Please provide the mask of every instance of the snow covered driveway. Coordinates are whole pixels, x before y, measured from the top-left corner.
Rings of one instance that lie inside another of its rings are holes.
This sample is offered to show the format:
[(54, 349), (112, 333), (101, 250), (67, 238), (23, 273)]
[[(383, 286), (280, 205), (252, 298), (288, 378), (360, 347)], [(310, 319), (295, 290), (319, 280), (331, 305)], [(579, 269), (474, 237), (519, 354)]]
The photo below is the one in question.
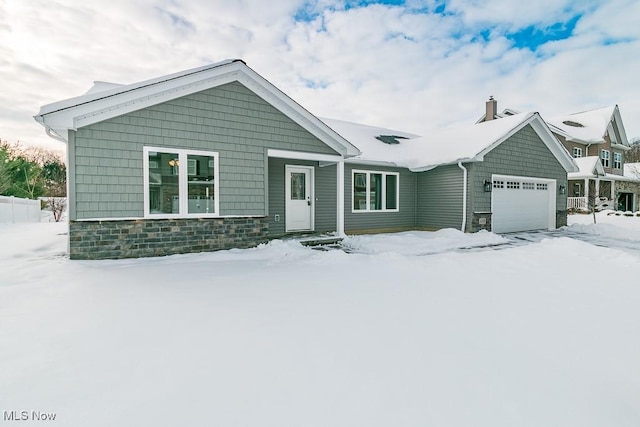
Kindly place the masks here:
[(217, 426), (547, 426), (640, 426), (640, 286), (637, 279), (640, 256), (563, 237), (497, 251), (457, 252), (457, 248), (484, 245), (505, 238), (487, 233), (464, 235), (451, 230), (427, 234), (373, 236), (352, 241), (362, 253), (348, 254), (341, 251), (315, 251), (293, 242), (275, 242), (253, 249), (122, 261), (73, 262), (61, 256), (67, 243), (63, 224), (38, 224), (0, 228), (0, 411), (39, 411), (56, 414), (56, 426), (162, 425)]

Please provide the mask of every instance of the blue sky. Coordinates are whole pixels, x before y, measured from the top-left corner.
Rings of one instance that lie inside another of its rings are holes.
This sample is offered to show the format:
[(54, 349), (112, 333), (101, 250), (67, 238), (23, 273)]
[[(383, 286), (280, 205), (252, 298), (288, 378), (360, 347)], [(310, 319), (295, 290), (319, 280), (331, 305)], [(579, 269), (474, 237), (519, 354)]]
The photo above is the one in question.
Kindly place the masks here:
[(636, 75), (640, 69), (640, 31), (636, 17), (640, 15), (640, 3), (635, 0), (540, 0), (532, 3), (509, 0), (409, 0), (401, 1), (281, 0), (269, 3), (259, 0), (208, 0), (114, 0), (94, 3), (81, 0), (5, 0), (0, 2), (0, 79), (7, 83), (0, 92), (0, 138), (34, 144), (55, 144), (32, 119), (41, 105), (84, 93), (95, 80), (130, 83), (230, 58), (239, 58), (314, 114), (424, 134), (429, 130), (472, 121), (482, 114), (485, 101), (493, 94), (502, 108), (539, 111), (544, 117), (619, 104), (629, 137), (640, 137), (640, 89)]

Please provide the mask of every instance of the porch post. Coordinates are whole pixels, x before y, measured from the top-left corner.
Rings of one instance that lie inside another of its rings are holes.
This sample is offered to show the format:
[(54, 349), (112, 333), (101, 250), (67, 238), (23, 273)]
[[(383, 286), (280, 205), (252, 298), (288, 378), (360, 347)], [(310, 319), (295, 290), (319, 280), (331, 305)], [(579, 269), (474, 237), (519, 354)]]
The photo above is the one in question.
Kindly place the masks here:
[(337, 194), (336, 231), (337, 235), (341, 237), (345, 235), (344, 228), (344, 165), (344, 161), (340, 160), (337, 164), (337, 180), (336, 178), (337, 183), (336, 194)]
[(590, 207), (589, 206), (589, 179), (587, 178), (585, 178), (584, 182), (584, 186), (583, 195), (585, 203), (585, 209), (588, 211)]
[(615, 185), (616, 181), (614, 180), (612, 180), (611, 183), (611, 192), (610, 199), (615, 201)]
[(595, 183), (595, 199), (597, 200), (600, 196), (599, 192), (600, 180), (599, 178), (596, 178)]

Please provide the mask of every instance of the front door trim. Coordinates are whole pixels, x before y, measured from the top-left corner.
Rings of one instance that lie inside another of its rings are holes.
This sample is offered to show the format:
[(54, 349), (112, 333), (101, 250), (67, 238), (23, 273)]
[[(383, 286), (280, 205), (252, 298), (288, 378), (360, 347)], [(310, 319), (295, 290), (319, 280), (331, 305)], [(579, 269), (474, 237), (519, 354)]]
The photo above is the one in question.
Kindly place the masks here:
[[(285, 232), (312, 231), (315, 229), (315, 215), (314, 174), (314, 166), (286, 164), (285, 169)], [(294, 209), (291, 204), (291, 172), (303, 172), (307, 174), (309, 178), (306, 186), (307, 188), (306, 201), (308, 208), (309, 219), (308, 217), (309, 226), (300, 226), (293, 216), (292, 210)]]

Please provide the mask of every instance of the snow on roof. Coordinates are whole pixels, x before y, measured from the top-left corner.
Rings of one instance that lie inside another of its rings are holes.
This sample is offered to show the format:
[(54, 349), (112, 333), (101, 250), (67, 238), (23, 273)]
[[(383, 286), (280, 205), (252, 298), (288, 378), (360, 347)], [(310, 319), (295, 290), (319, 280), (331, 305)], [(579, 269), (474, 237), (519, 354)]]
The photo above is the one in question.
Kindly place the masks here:
[(171, 74), (132, 84), (124, 85), (102, 82), (95, 82), (93, 87), (89, 91), (82, 95), (42, 106), (36, 117), (73, 107), (82, 104), (116, 95), (122, 93), (163, 82), (175, 79), (232, 63), (241, 60), (235, 59), (229, 59), (223, 61)]
[[(406, 152), (414, 145), (413, 140), (420, 137), (418, 135), (386, 128), (377, 127), (339, 120), (324, 118), (319, 118), (326, 124), (344, 138), (354, 145), (361, 151), (362, 154), (351, 159), (355, 160), (386, 163), (398, 166), (405, 166)], [(399, 142), (398, 144), (390, 143), (386, 143), (376, 137), (389, 136)]]
[(624, 170), (623, 172), (625, 177), (633, 179), (640, 179), (640, 163), (625, 163), (624, 166)]
[(605, 172), (603, 167), (598, 156), (587, 156), (589, 157), (575, 158), (574, 161), (580, 170), (577, 172), (572, 172), (568, 173), (568, 179), (578, 179), (590, 177), (601, 176), (605, 176)]
[(537, 113), (528, 112), (505, 117), (498, 120), (492, 120), (476, 124), (452, 128), (432, 133), (428, 136), (415, 140), (417, 147), (419, 143), (419, 150), (414, 150), (407, 159), (408, 167), (415, 169), (429, 169), (439, 165), (456, 163), (460, 161), (475, 161), (482, 160), (482, 156), (519, 129)]
[(612, 120), (616, 106), (611, 106), (567, 115), (557, 116), (546, 120), (552, 129), (558, 131), (569, 140), (576, 140), (587, 143), (601, 143), (605, 142), (604, 138), (609, 124)]
[[(361, 150), (361, 155), (351, 158), (350, 162), (379, 163), (408, 168), (415, 171), (431, 169), (440, 165), (456, 163), (460, 161), (481, 161), (484, 154), (502, 142), (539, 114), (530, 112), (511, 115), (499, 120), (493, 120), (468, 126), (462, 126), (433, 132), (423, 137), (404, 132), (331, 119), (321, 119), (329, 126)], [(399, 136), (397, 145), (386, 143), (375, 137), (386, 136)]]
[(84, 94), (86, 95), (93, 94), (106, 91), (112, 89), (113, 89), (125, 86), (122, 84), (115, 83), (100, 81), (94, 81), (94, 83), (92, 87)]

